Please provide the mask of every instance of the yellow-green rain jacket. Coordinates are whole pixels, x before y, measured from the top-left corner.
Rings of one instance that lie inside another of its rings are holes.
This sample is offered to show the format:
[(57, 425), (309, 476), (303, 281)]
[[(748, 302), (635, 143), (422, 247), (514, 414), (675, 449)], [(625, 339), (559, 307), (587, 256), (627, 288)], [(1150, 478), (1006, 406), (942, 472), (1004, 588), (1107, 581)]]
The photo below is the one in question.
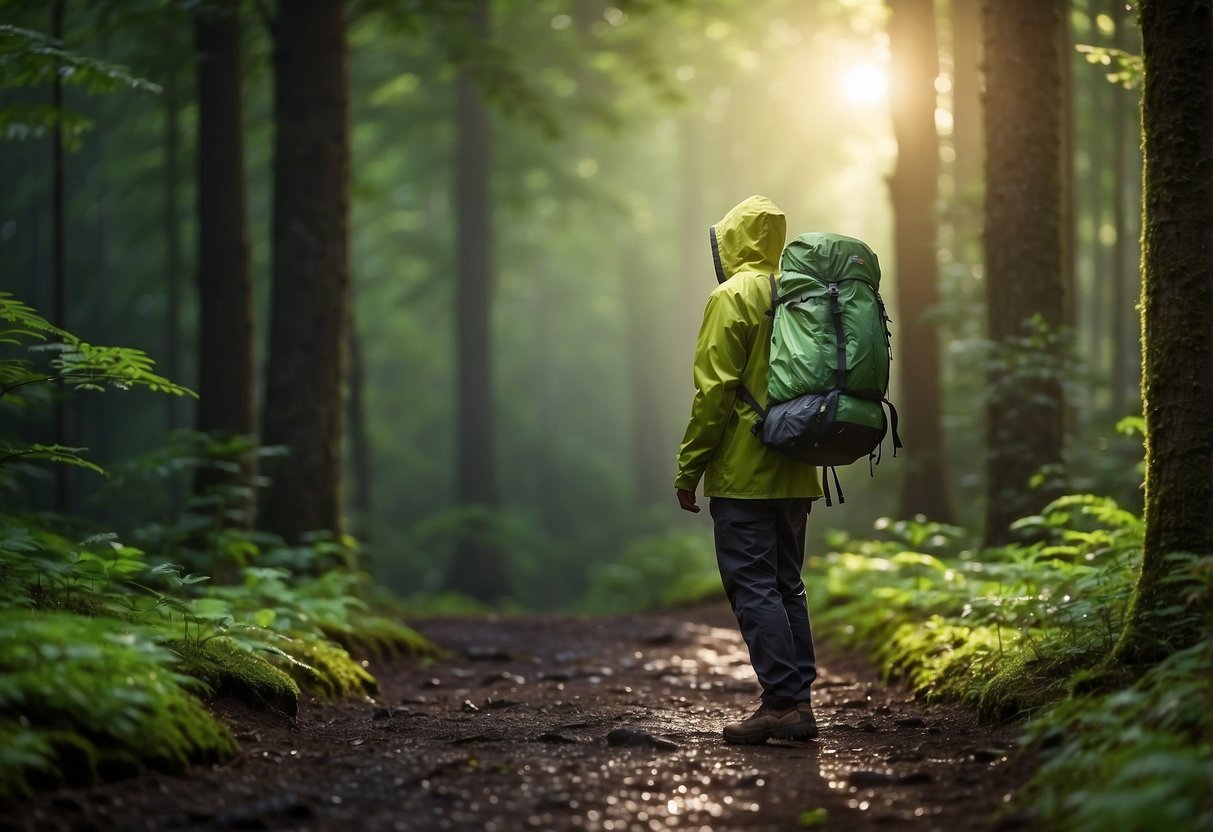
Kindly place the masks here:
[(769, 275), (776, 273), (786, 234), (786, 217), (767, 197), (751, 196), (732, 209), (710, 231), (719, 286), (709, 295), (693, 361), (695, 393), (689, 422), (679, 453), (675, 488), (694, 491), (702, 477), (707, 497), (756, 498), (818, 497), (822, 494), (816, 469), (766, 448), (751, 431), (759, 416), (737, 396), (742, 383), (765, 408), (767, 401), (767, 381), (772, 320), (766, 313), (771, 308)]

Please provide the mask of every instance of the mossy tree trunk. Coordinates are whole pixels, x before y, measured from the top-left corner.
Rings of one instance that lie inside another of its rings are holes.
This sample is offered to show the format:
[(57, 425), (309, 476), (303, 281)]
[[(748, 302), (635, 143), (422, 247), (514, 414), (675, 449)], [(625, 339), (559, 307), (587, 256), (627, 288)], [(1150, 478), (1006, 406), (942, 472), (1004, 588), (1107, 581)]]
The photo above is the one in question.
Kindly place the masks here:
[(265, 501), (262, 526), (293, 541), (309, 530), (342, 530), (341, 496), (343, 395), (347, 358), (349, 271), (349, 76), (345, 4), (339, 0), (293, 0), (281, 4), (274, 25), (274, 114), (276, 123), (274, 172), (272, 300), (268, 371), (263, 419), (264, 442), (288, 447), (291, 453), (274, 468), (273, 483)]
[[(1057, 334), (1064, 324), (1065, 295), (1062, 255), (1062, 172), (1061, 151), (1063, 96), (1061, 69), (1065, 3), (1061, 0), (987, 0), (984, 9), (986, 77), (986, 204), (985, 223), (987, 330), (993, 348), (987, 382), (987, 479), (985, 539), (991, 546), (1011, 539), (1010, 524), (1019, 517), (1036, 512), (1064, 487), (1059, 476), (1063, 450), (1064, 412)], [(1050, 471), (1047, 484), (1034, 487), (1029, 484), (1042, 469)]]
[[(201, 7), (195, 13), (194, 36), (197, 59), (197, 173), (199, 340), (197, 430), (225, 438), (257, 434), (253, 298), (244, 162), (241, 26), (239, 0), (224, 0)], [(210, 468), (200, 470), (195, 479), (195, 492), (202, 494), (220, 487), (235, 487), (244, 492), (220, 506), (223, 513), (217, 520), (223, 525), (252, 526), (255, 503), (253, 481), (256, 471), (256, 454), (249, 452), (239, 463), (239, 472), (226, 474)]]
[[(464, 71), (457, 82), (457, 118), (458, 128), (455, 194), (457, 221), (457, 280), (456, 307), (457, 399), (456, 403), (457, 441), (456, 501), (461, 508), (471, 509), (458, 539), (447, 582), (450, 588), (483, 600), (493, 600), (507, 593), (505, 555), (494, 543), (489, 527), (491, 514), (501, 506), (497, 477), (491, 314), (494, 287), (490, 188), (491, 142), (489, 115), (478, 88)], [(489, 30), (489, 0), (476, 0), (469, 21), (475, 36), (487, 38)]]
[(1183, 605), (1182, 588), (1170, 578), (1176, 568), (1167, 556), (1173, 553), (1213, 554), (1213, 367), (1213, 145), (1213, 3), (1208, 0), (1143, 0), (1139, 7), (1144, 63), (1142, 106), (1144, 165), (1144, 211), (1142, 312), (1146, 458), (1145, 538), (1143, 561), (1128, 621), (1116, 654), (1122, 662), (1151, 661), (1198, 638), (1199, 626), (1179, 627), (1159, 616), (1158, 612)]
[(889, 35), (893, 66), (892, 115), (899, 156), (890, 184), (894, 217), (898, 310), (897, 352), (902, 384), (898, 390), (907, 460), (900, 501), (902, 516), (924, 515), (940, 522), (953, 521), (943, 461), (942, 422), (942, 385), (939, 334), (929, 315), (938, 302), (937, 227), (935, 212), (940, 163), (935, 121), (936, 99), (935, 79), (940, 72), (933, 0), (889, 0)]

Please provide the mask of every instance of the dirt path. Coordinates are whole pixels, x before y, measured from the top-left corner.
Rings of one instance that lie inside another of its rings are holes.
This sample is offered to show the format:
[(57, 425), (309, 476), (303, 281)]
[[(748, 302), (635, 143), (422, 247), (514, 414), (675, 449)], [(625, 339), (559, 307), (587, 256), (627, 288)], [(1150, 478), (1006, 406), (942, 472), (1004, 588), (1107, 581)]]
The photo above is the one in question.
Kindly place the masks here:
[(815, 701), (822, 737), (809, 743), (776, 742), (745, 748), (723, 745), (719, 727), (755, 708), (758, 690), (728, 610), (714, 607), (680, 613), (599, 619), (549, 618), (454, 619), (422, 622), (419, 629), (453, 651), (453, 660), (426, 667), (403, 661), (373, 668), (384, 688), (377, 702), (303, 703), (297, 724), (226, 701), (215, 706), (234, 723), (244, 753), (220, 769), (197, 769), (184, 777), (145, 776), (135, 781), (45, 795), (38, 802), (0, 810), (0, 825), (6, 828), (243, 830), (248, 829), (402, 830), (790, 830), (808, 823), (803, 813), (825, 809), (825, 830), (982, 830), (1019, 825), (991, 816), (1022, 780), (1023, 769), (1006, 761), (1015, 730), (981, 727), (965, 710), (922, 706), (901, 690), (880, 685), (864, 662), (824, 650)]

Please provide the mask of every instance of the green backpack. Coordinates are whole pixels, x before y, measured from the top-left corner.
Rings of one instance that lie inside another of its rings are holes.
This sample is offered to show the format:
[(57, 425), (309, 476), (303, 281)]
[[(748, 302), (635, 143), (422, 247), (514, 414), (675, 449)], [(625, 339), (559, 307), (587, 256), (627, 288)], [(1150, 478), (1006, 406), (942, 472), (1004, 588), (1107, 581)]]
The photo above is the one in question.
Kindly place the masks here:
[(741, 389), (741, 398), (761, 416), (753, 431), (768, 446), (805, 463), (821, 466), (827, 506), (832, 504), (826, 470), (832, 471), (840, 502), (844, 499), (834, 469), (867, 456), (870, 463), (879, 461), (879, 450), (891, 423), (894, 453), (902, 446), (897, 430), (897, 412), (887, 398), (891, 358), (889, 319), (879, 292), (880, 270), (876, 254), (862, 241), (836, 233), (805, 233), (793, 240), (782, 253), (780, 279), (770, 276), (773, 324), (768, 381), (768, 408), (762, 408), (748, 390)]

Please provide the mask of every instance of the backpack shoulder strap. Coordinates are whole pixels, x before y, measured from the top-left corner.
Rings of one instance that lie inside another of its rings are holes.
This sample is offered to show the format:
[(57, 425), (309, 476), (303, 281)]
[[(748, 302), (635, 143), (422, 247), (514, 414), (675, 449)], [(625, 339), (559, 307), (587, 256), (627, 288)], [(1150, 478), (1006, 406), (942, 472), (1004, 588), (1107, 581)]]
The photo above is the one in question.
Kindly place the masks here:
[(779, 304), (779, 293), (778, 284), (774, 273), (769, 274), (770, 294), (770, 307), (765, 314), (769, 317), (774, 317), (776, 309)]

